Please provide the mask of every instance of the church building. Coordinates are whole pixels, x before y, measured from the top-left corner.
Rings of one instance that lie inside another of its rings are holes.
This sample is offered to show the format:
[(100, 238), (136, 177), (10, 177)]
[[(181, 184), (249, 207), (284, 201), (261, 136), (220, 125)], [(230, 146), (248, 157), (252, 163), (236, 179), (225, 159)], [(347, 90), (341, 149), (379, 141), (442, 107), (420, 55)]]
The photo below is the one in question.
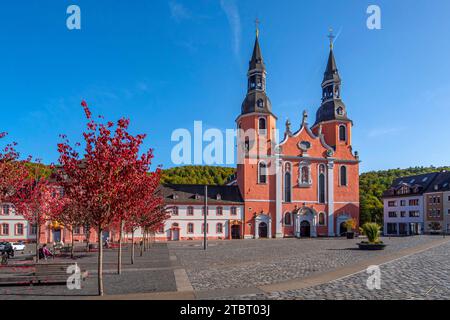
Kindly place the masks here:
[[(214, 187), (212, 193), (208, 194), (207, 227), (208, 239), (246, 239), (296, 237), (335, 237), (345, 233), (344, 221), (354, 218), (359, 226), (359, 157), (352, 147), (352, 121), (348, 115), (346, 106), (341, 97), (341, 80), (334, 54), (332, 41), (322, 84), (321, 103), (317, 111), (315, 121), (310, 123), (306, 110), (299, 128), (293, 128), (291, 123), (287, 120), (281, 142), (278, 137), (276, 109), (272, 105), (266, 90), (267, 74), (257, 31), (252, 57), (249, 64), (247, 93), (236, 121), (238, 132), (238, 161), (235, 180), (227, 186)], [(162, 189), (167, 207), (173, 214), (156, 236), (158, 240), (187, 240), (202, 239), (204, 228), (204, 189), (197, 186), (164, 185)]]

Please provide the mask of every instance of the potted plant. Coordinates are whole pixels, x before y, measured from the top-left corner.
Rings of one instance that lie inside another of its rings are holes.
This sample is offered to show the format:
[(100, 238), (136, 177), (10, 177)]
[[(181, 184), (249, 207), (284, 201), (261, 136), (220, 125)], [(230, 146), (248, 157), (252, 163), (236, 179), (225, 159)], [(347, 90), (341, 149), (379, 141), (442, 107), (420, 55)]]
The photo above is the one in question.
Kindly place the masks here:
[(368, 240), (369, 241), (364, 241), (360, 243), (358, 243), (359, 248), (363, 250), (382, 250), (387, 246), (380, 240), (380, 236), (381, 232), (380, 233), (381, 228), (378, 224), (374, 223), (365, 223), (360, 229), (361, 233), (366, 236), (367, 236)]
[(344, 223), (345, 228), (347, 229), (347, 234), (346, 232), (347, 239), (354, 239), (355, 233), (354, 231), (356, 227), (356, 220), (352, 218), (350, 219), (349, 219), (345, 222)]

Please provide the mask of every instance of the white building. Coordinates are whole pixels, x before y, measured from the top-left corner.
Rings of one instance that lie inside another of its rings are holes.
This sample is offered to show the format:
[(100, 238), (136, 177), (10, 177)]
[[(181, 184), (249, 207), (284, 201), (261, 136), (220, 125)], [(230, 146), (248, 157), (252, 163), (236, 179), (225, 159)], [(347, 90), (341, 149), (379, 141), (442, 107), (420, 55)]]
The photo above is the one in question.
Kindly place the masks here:
[[(155, 235), (157, 241), (200, 240), (204, 238), (204, 186), (198, 185), (164, 185), (162, 189), (165, 204), (171, 216)], [(244, 207), (242, 199), (237, 186), (208, 186), (207, 239), (241, 239), (243, 234), (242, 230), (244, 218)]]
[(401, 235), (415, 235), (424, 233), (425, 213), (424, 193), (432, 182), (437, 177), (438, 173), (429, 173), (420, 175), (400, 178), (396, 179), (388, 190), (383, 194), (384, 212), (384, 235), (394, 236)]
[(34, 241), (36, 238), (36, 228), (31, 227), (27, 220), (26, 221), (22, 215), (17, 214), (13, 206), (5, 203), (0, 205), (0, 242), (5, 241), (9, 242), (26, 241)]

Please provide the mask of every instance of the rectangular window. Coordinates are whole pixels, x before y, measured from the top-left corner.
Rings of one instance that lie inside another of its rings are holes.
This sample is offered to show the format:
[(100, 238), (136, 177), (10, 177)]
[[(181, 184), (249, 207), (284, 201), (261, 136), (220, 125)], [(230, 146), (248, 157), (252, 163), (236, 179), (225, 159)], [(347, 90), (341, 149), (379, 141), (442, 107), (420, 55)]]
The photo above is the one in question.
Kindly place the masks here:
[(36, 224), (32, 224), (30, 227), (30, 235), (36, 235), (37, 233), (37, 226)]
[(411, 211), (410, 210), (409, 215), (411, 218), (415, 218), (420, 217), (420, 212), (418, 211)]
[(193, 207), (188, 207), (187, 210), (187, 215), (189, 216), (193, 216), (194, 215), (194, 211)]
[(397, 234), (397, 224), (395, 223), (389, 223), (388, 222), (387, 227), (388, 234)]
[(3, 224), (2, 225), (2, 229), (1, 227), (2, 235), (9, 235), (9, 224), (5, 223)]
[(178, 207), (174, 207), (172, 210), (172, 215), (174, 216), (178, 216), (179, 215), (178, 211)]
[(396, 201), (389, 201), (388, 204), (389, 207), (395, 207), (396, 205)]
[(389, 218), (396, 218), (397, 217), (397, 213), (395, 212), (389, 212), (388, 214)]
[(75, 226), (77, 227), (74, 227), (74, 234), (77, 235), (81, 234), (81, 228), (79, 226)]
[(10, 215), (10, 206), (8, 205), (3, 205), (2, 207), (3, 211), (3, 215)]
[(217, 207), (216, 210), (216, 215), (221, 216), (223, 215), (223, 208), (221, 207)]
[(418, 206), (419, 204), (419, 199), (413, 199), (409, 200), (409, 206)]
[(231, 214), (232, 216), (236, 216), (237, 214), (237, 208), (236, 207), (232, 207), (231, 210)]
[(406, 200), (401, 200), (400, 202), (400, 206), (406, 206)]
[(23, 224), (19, 223), (18, 225), (17, 223), (16, 230), (16, 235), (22, 236), (24, 232), (24, 228)]
[(400, 215), (401, 215), (402, 218), (406, 217), (406, 211), (401, 211)]
[[(209, 231), (209, 224), (206, 224), (206, 232), (208, 235)], [(206, 233), (205, 232), (204, 227), (204, 222), (202, 225), (202, 234)]]

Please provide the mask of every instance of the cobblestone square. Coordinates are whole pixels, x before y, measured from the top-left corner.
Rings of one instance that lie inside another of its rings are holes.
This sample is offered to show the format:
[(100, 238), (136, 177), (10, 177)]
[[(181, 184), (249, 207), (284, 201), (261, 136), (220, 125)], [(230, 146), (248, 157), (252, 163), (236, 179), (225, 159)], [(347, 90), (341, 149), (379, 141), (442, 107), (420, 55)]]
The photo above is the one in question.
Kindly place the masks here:
[[(357, 248), (358, 239), (352, 240), (340, 238), (210, 241), (205, 252), (200, 241), (157, 243), (141, 257), (136, 251), (136, 263), (132, 266), (129, 259), (130, 249), (127, 245), (123, 251), (123, 272), (120, 276), (116, 274), (117, 250), (105, 251), (104, 278), (107, 297), (113, 299), (159, 299), (163, 298), (246, 300), (266, 299), (293, 300), (345, 300), (434, 299), (450, 299), (450, 239), (437, 236), (419, 236), (400, 238), (382, 238), (387, 245), (384, 251), (362, 251)], [(79, 253), (77, 263), (90, 274), (80, 290), (70, 291), (64, 286), (0, 287), (0, 300), (11, 299), (96, 299), (96, 253)], [(381, 290), (369, 290), (366, 285), (368, 275), (364, 266), (373, 262), (381, 268)], [(54, 262), (70, 262), (68, 258), (57, 258)]]

